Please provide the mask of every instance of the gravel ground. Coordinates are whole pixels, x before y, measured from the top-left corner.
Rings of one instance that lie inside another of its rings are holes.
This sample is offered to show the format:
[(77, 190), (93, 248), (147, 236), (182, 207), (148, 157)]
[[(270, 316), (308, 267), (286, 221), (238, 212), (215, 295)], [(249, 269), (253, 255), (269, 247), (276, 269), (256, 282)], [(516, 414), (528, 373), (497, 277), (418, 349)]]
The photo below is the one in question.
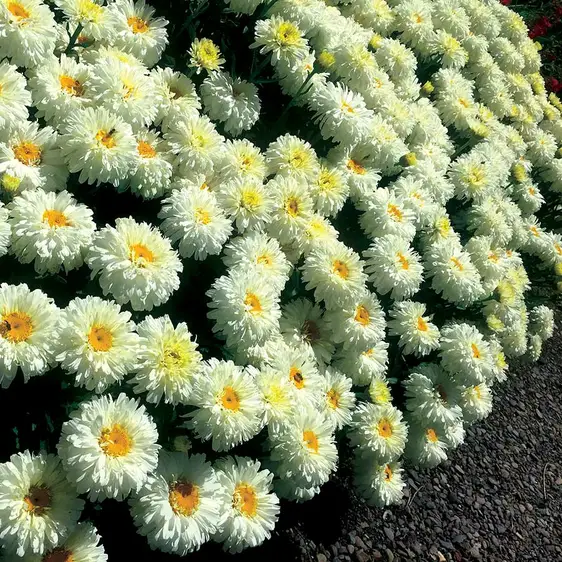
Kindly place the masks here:
[[(336, 478), (326, 485), (318, 497), (302, 505), (287, 503), (283, 505), (280, 519), (272, 539), (263, 545), (236, 556), (223, 555), (218, 545), (207, 545), (199, 552), (189, 556), (192, 561), (251, 561), (268, 562), (297, 560), (317, 562), (424, 561), (469, 561), (504, 562), (528, 560), (550, 562), (562, 561), (562, 417), (562, 358), (558, 352), (562, 347), (562, 334), (557, 334), (546, 347), (538, 364), (520, 366), (497, 392), (494, 410), (488, 419), (468, 430), (466, 443), (451, 455), (447, 462), (430, 471), (408, 471), (409, 493), (401, 505), (385, 510), (371, 509), (351, 492), (349, 463), (343, 463)], [(100, 529), (110, 561), (144, 546), (144, 539), (138, 536), (125, 544), (120, 533), (101, 524)], [(152, 560), (171, 561), (178, 558), (154, 553)]]

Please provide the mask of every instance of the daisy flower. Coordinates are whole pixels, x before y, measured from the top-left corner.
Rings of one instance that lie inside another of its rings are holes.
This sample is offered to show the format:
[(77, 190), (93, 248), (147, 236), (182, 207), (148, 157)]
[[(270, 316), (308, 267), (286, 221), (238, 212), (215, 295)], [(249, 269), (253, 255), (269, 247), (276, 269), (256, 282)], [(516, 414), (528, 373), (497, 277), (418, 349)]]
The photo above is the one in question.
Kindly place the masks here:
[(228, 73), (219, 71), (210, 72), (207, 78), (203, 81), (200, 90), (205, 111), (213, 121), (219, 121), (224, 123), (224, 130), (234, 136), (240, 135), (243, 131), (251, 129), (259, 118), (261, 106), (257, 87), (253, 84), (239, 78), (232, 78)]
[(215, 71), (219, 71), (221, 66), (226, 61), (222, 57), (219, 48), (212, 40), (207, 38), (199, 39), (196, 38), (192, 43), (188, 53), (190, 56), (190, 62), (189, 66), (195, 68), (197, 73), (204, 69), (208, 72)]
[(28, 111), (27, 107), (32, 105), (31, 93), (26, 89), (26, 80), (24, 76), (17, 71), (17, 67), (11, 64), (7, 61), (3, 61), (0, 65), (0, 127), (5, 128), (9, 128), (19, 122), (27, 121), (28, 117)]
[(36, 555), (40, 557), (58, 545), (67, 538), (77, 523), (85, 502), (78, 498), (75, 489), (68, 483), (57, 456), (43, 453), (36, 455), (26, 451), (11, 456), (8, 462), (0, 464), (0, 477), (2, 484), (0, 491), (0, 526), (3, 545), (7, 553), (14, 552), (19, 557)]
[(54, 18), (48, 6), (39, 0), (0, 0), (0, 46), (3, 57), (8, 57), (15, 66), (32, 68), (40, 65), (55, 49), (56, 26)]
[(227, 457), (218, 461), (215, 466), (216, 474), (220, 487), (219, 499), (222, 503), (223, 508), (214, 541), (223, 542), (223, 548), (231, 553), (237, 553), (248, 547), (256, 547), (271, 537), (271, 533), (277, 521), (279, 512), (279, 499), (271, 489), (273, 474), (265, 469), (260, 470), (261, 466), (259, 462), (246, 457)]
[(278, 330), (280, 313), (279, 298), (276, 288), (264, 283), (257, 273), (233, 269), (228, 274), (216, 279), (211, 288), (206, 294), (210, 299), (208, 317), (215, 321), (213, 331), (222, 333), (226, 339), (227, 346), (240, 345), (247, 347), (251, 345), (261, 344)]
[(111, 385), (122, 380), (126, 374), (130, 372), (136, 364), (139, 350), (139, 340), (129, 312), (121, 311), (120, 306), (111, 301), (104, 300), (98, 297), (86, 296), (88, 297), (73, 299), (61, 313), (61, 331), (57, 349), (57, 360), (68, 374), (75, 374), (75, 386), (81, 386), (101, 394)]
[(353, 380), (354, 385), (365, 386), (371, 383), (372, 379), (384, 376), (387, 370), (388, 362), (388, 345), (385, 341), (381, 340), (372, 347), (362, 352), (358, 352), (354, 350), (349, 350), (345, 352), (340, 352), (335, 358), (333, 366), (340, 370)]
[(179, 323), (175, 328), (168, 315), (158, 318), (147, 316), (137, 327), (137, 331), (140, 337), (139, 348), (137, 355), (136, 375), (127, 382), (134, 385), (133, 391), (137, 394), (147, 391), (146, 402), (158, 404), (163, 397), (165, 403), (174, 405), (187, 403), (202, 365), (202, 357), (198, 350), (198, 346), (185, 323)]
[(366, 459), (360, 458), (356, 458), (354, 464), (354, 477), (353, 482), (360, 496), (371, 506), (382, 508), (399, 503), (403, 496), (406, 485), (404, 478), (404, 473), (400, 463), (396, 462), (385, 463), (381, 463), (371, 458)]
[(334, 351), (334, 347), (329, 329), (321, 307), (308, 299), (300, 298), (289, 302), (282, 307), (282, 315), (280, 319), (280, 330), (286, 343), (291, 347), (295, 346), (305, 350), (309, 356), (315, 357), (319, 364), (329, 364)]
[(242, 236), (233, 239), (224, 247), (223, 262), (229, 270), (235, 269), (242, 272), (252, 272), (259, 276), (265, 283), (269, 284), (278, 291), (282, 290), (289, 277), (291, 267), (288, 261), (276, 240), (259, 231), (250, 231)]
[(39, 128), (38, 122), (24, 122), (16, 123), (12, 128), (4, 131), (0, 138), (4, 142), (0, 142), (0, 177), (4, 174), (18, 178), (18, 191), (29, 189), (41, 188), (46, 191), (52, 191), (64, 188), (68, 176), (68, 172), (61, 157), (60, 151), (57, 144), (57, 133), (50, 127)]
[(483, 383), (489, 376), (492, 369), (492, 357), (490, 347), (478, 329), (466, 323), (457, 323), (443, 327), (441, 331), (441, 364), (454, 378), (457, 383), (466, 385)]
[(80, 172), (79, 179), (80, 183), (98, 184), (107, 182), (117, 186), (121, 180), (125, 179), (134, 168), (137, 162), (137, 145), (130, 125), (116, 115), (103, 108), (87, 108), (71, 113), (65, 122), (63, 134), (60, 139), (61, 152), (71, 173)]
[(334, 429), (332, 422), (311, 407), (299, 409), (292, 418), (282, 425), (275, 435), (270, 436), (271, 458), (276, 464), (275, 472), (279, 478), (291, 480), (294, 486), (305, 488), (322, 485), (327, 481), (336, 468), (338, 456), (333, 433)]
[(223, 506), (222, 499), (217, 498), (222, 491), (214, 470), (203, 454), (188, 455), (181, 452), (171, 452), (162, 451), (159, 456), (158, 466), (155, 472), (149, 476), (142, 487), (129, 501), (132, 518), (140, 534), (147, 537), (150, 548), (183, 556), (199, 549), (216, 531)]
[(109, 395), (82, 402), (76, 410), (69, 415), (71, 419), (63, 424), (61, 436), (57, 447), (68, 481), (74, 484), (80, 494), (88, 493), (88, 500), (93, 501), (111, 498), (122, 500), (128, 496), (130, 492), (139, 490), (151, 472), (155, 471), (158, 460), (158, 451), (160, 447), (157, 443), (158, 435), (156, 426), (145, 410), (136, 400), (127, 398), (122, 392), (115, 400)]
[(439, 366), (432, 363), (422, 363), (414, 369), (403, 383), (405, 390), (407, 410), (411, 412), (412, 417), (421, 422), (436, 424), (451, 425), (461, 418), (462, 412), (457, 404), (461, 389), (453, 383), (448, 373)]
[(154, 125), (160, 125), (163, 132), (167, 130), (170, 123), (174, 122), (178, 117), (187, 113), (197, 113), (201, 106), (198, 96), (192, 81), (187, 76), (168, 67), (164, 68), (156, 67), (151, 72), (152, 80), (154, 85), (157, 102), (157, 114), (154, 120)]
[(270, 172), (293, 177), (298, 180), (308, 182), (314, 180), (319, 171), (319, 163), (316, 153), (309, 143), (289, 134), (278, 137), (275, 142), (272, 142), (269, 146), (265, 156)]
[(324, 216), (336, 216), (343, 206), (349, 194), (349, 188), (343, 172), (339, 169), (321, 161), (319, 171), (314, 180), (309, 184), (312, 198), (314, 202), (314, 210)]
[(112, 28), (112, 34), (111, 41), (114, 46), (132, 54), (150, 68), (158, 62), (168, 42), (166, 26), (168, 22), (164, 18), (154, 17), (155, 10), (143, 0), (123, 0), (108, 6), (109, 24)]
[(182, 264), (167, 238), (163, 237), (157, 229), (146, 223), (137, 223), (131, 218), (117, 218), (115, 227), (107, 226), (96, 233), (85, 260), (92, 271), (92, 277), (100, 275), (99, 282), (104, 294), (111, 294), (119, 304), (130, 303), (133, 310), (149, 310), (167, 301), (171, 295), (179, 286), (179, 274), (183, 268)]
[(283, 423), (291, 417), (295, 409), (295, 402), (297, 399), (295, 387), (290, 379), (283, 372), (270, 367), (266, 367), (262, 369), (253, 371), (255, 383), (260, 391), (264, 405), (264, 424), (268, 426), (269, 431), (274, 433), (279, 430), (279, 425)]
[(532, 334), (536, 334), (540, 336), (541, 340), (545, 341), (551, 338), (553, 334), (555, 326), (554, 319), (554, 313), (552, 309), (544, 305), (538, 305), (531, 309), (530, 314), (530, 323), (529, 330)]
[(25, 383), (32, 377), (44, 374), (55, 362), (54, 357), (55, 353), (54, 344), (57, 338), (59, 310), (54, 303), (52, 299), (39, 290), (30, 290), (26, 284), (12, 285), (1, 283), (0, 288), (0, 383), (3, 388), (8, 388), (16, 374), (18, 367), (22, 370)]
[(274, 480), (274, 489), (278, 496), (281, 498), (298, 503), (309, 501), (320, 493), (322, 487), (318, 486), (303, 487), (297, 486), (290, 480), (282, 480), (278, 478)]
[(102, 0), (54, 0), (57, 6), (71, 22), (75, 28), (81, 24), (83, 28), (83, 35), (97, 40), (106, 39), (114, 31), (110, 25), (109, 9), (103, 5)]
[(163, 219), (161, 227), (163, 232), (174, 244), (179, 242), (179, 252), (182, 257), (193, 257), (198, 260), (203, 260), (209, 255), (215, 255), (219, 253), (232, 231), (231, 222), (219, 204), (214, 193), (199, 189), (182, 188), (174, 190), (163, 202), (158, 218)]
[(8, 251), (11, 241), (11, 227), (8, 221), (9, 213), (7, 208), (0, 201), (0, 257), (4, 256)]
[(144, 129), (138, 131), (135, 135), (137, 143), (137, 163), (135, 172), (128, 177), (127, 181), (132, 192), (138, 194), (145, 199), (150, 199), (160, 197), (168, 190), (173, 172), (172, 157), (165, 142), (156, 131)]
[(352, 304), (328, 311), (325, 315), (325, 319), (332, 334), (332, 342), (337, 343), (343, 343), (343, 349), (346, 350), (351, 348), (357, 351), (363, 351), (371, 347), (380, 340), (384, 338), (386, 325), (384, 314), (375, 295), (367, 291)]
[(183, 176), (191, 176), (196, 173), (208, 173), (213, 171), (215, 165), (220, 159), (224, 139), (215, 129), (210, 120), (205, 116), (201, 116), (196, 113), (187, 113), (170, 122), (167, 130), (164, 134), (164, 138), (168, 141), (171, 151), (175, 156), (174, 165)]
[(411, 297), (418, 291), (423, 279), (423, 269), (419, 255), (412, 249), (408, 241), (394, 235), (388, 235), (376, 239), (373, 245), (362, 254), (367, 258), (365, 272), (369, 275), (368, 279), (379, 293), (383, 295), (389, 293), (392, 299), (399, 300)]
[(356, 454), (362, 458), (376, 457), (379, 462), (389, 462), (398, 458), (403, 452), (408, 437), (408, 425), (402, 420), (402, 412), (390, 404), (377, 405), (364, 402), (358, 405), (354, 411), (349, 434), (351, 445), (356, 448)]
[(352, 380), (336, 370), (331, 368), (327, 368), (324, 374), (324, 383), (320, 402), (322, 411), (325, 415), (333, 424), (336, 429), (340, 429), (345, 426), (350, 424), (352, 417), (352, 412), (355, 406), (355, 393), (351, 390), (352, 384)]
[(222, 160), (217, 170), (220, 177), (226, 181), (237, 178), (248, 180), (254, 180), (262, 182), (268, 173), (268, 168), (266, 164), (265, 159), (259, 148), (246, 139), (226, 140), (222, 154)]
[(247, 230), (260, 230), (271, 221), (274, 204), (273, 198), (260, 180), (237, 178), (222, 184), (217, 192), (218, 202), (228, 215), (235, 223), (238, 232), (242, 233)]
[(83, 263), (84, 257), (96, 228), (90, 209), (84, 205), (76, 203), (75, 199), (66, 191), (58, 193), (36, 190), (24, 192), (9, 204), (10, 216), (9, 221), (12, 231), (11, 251), (21, 263), (34, 263), (35, 271), (40, 274), (48, 273), (55, 274), (62, 269), (66, 272), (80, 267)]
[(294, 65), (307, 56), (309, 50), (308, 43), (299, 27), (295, 23), (286, 20), (281, 17), (275, 15), (270, 18), (256, 21), (255, 30), (255, 42), (250, 45), (250, 48), (255, 48), (259, 49), (260, 54), (265, 55), (271, 53), (271, 61), (273, 65), (277, 65), (280, 61), (284, 61)]
[(198, 408), (185, 416), (189, 418), (186, 423), (187, 427), (195, 432), (196, 437), (203, 441), (213, 440), (211, 444), (214, 451), (225, 451), (252, 438), (261, 430), (264, 405), (259, 391), (250, 373), (237, 366), (231, 361), (222, 361), (212, 358), (203, 364), (202, 370), (194, 385), (192, 394), (188, 402)]
[(388, 323), (389, 330), (389, 334), (395, 336), (399, 336), (399, 345), (405, 355), (412, 354), (419, 357), (426, 355), (439, 348), (439, 341), (440, 333), (438, 327), (431, 322), (431, 316), (426, 316), (426, 304), (410, 301), (403, 301), (401, 302), (395, 302), (390, 312), (391, 319)]
[(366, 278), (360, 258), (354, 251), (340, 242), (334, 242), (323, 247), (320, 246), (312, 251), (306, 258), (302, 270), (302, 277), (308, 291), (314, 289), (314, 294), (317, 301), (323, 300), (328, 309), (334, 309), (351, 304), (364, 293)]
[(468, 386), (462, 393), (460, 398), (459, 405), (462, 410), (462, 416), (465, 422), (470, 423), (483, 420), (488, 416), (492, 409), (492, 392), (490, 387), (484, 382), (474, 386)]
[(47, 58), (35, 72), (29, 82), (34, 104), (38, 111), (38, 116), (55, 125), (59, 125), (74, 111), (92, 105), (92, 100), (88, 97), (89, 92), (86, 85), (90, 76), (90, 67), (71, 58), (62, 53), (60, 58)]
[(382, 375), (378, 375), (372, 379), (368, 389), (368, 393), (371, 400), (375, 405), (379, 405), (390, 404), (392, 401), (392, 396), (389, 384), (385, 377)]
[(446, 440), (446, 431), (441, 427), (426, 424), (422, 425), (412, 420), (409, 425), (410, 429), (407, 444), (404, 453), (404, 457), (417, 467), (422, 468), (434, 468), (442, 462), (447, 459), (447, 452), (448, 446)]

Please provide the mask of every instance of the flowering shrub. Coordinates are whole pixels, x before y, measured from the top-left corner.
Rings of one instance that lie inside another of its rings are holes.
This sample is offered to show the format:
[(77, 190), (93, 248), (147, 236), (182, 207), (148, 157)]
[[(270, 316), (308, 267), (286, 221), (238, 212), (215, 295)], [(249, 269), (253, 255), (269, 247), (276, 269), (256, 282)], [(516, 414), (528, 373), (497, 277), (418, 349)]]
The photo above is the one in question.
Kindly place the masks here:
[(17, 452), (0, 467), (0, 541), (7, 554), (30, 560), (106, 561), (89, 507), (107, 499), (128, 502), (131, 518), (151, 548), (184, 556), (212, 539), (234, 553), (268, 539), (280, 512), (279, 498), (303, 503), (316, 495), (338, 467), (338, 445), (347, 440), (353, 451), (356, 490), (372, 505), (399, 503), (405, 490), (402, 463), (433, 468), (463, 442), (466, 427), (490, 414), (495, 385), (506, 380), (509, 358), (539, 359), (542, 344), (553, 333), (552, 288), (562, 273), (562, 237), (556, 233), (562, 178), (562, 102), (545, 90), (540, 57), (521, 17), (496, 0), (382, 0), (327, 3), (316, 0), (231, 0), (219, 8), (204, 2), (165, 4), (156, 11), (142, 1), (0, 0), (0, 182), (4, 204), (0, 208), (0, 361), (2, 443)]

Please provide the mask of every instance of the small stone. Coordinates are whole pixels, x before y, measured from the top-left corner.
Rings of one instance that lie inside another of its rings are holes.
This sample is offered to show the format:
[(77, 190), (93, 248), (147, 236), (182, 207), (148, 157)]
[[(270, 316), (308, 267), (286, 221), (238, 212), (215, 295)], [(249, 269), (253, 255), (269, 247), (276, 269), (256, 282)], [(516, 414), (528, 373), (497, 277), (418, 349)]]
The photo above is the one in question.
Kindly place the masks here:
[(363, 541), (359, 536), (356, 536), (355, 539), (355, 545), (359, 548), (365, 550), (367, 550), (367, 547)]
[(317, 561), (320, 562), (327, 562), (328, 559), (327, 558), (324, 554), (321, 553), (317, 555)]
[(383, 557), (380, 551), (376, 550), (374, 550), (372, 554), (373, 559), (376, 560), (381, 560)]
[(357, 561), (358, 562), (370, 562), (371, 558), (369, 556), (364, 550), (356, 550), (354, 554)]
[(384, 527), (384, 532), (387, 537), (390, 541), (394, 541), (394, 533), (392, 529), (388, 527)]
[(355, 549), (354, 545), (350, 544), (348, 546), (347, 544), (347, 549), (350, 554), (353, 554)]
[(388, 560), (388, 562), (393, 562), (395, 558), (393, 552), (389, 549), (387, 547), (386, 552)]

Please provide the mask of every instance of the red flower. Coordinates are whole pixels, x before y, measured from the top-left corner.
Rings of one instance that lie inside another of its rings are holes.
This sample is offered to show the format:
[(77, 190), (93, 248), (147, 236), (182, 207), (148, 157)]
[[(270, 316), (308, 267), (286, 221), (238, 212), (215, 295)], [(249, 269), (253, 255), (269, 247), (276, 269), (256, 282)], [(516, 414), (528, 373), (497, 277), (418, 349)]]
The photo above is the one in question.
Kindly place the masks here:
[(562, 82), (557, 79), (553, 77), (547, 77), (546, 82), (548, 89), (555, 93), (557, 93), (562, 90)]
[(509, 6), (512, 2), (512, 0), (500, 0), (502, 5)]
[(553, 24), (548, 17), (544, 16), (536, 21), (534, 25), (529, 34), (529, 37), (532, 39), (546, 35), (548, 33), (548, 29), (552, 27)]

